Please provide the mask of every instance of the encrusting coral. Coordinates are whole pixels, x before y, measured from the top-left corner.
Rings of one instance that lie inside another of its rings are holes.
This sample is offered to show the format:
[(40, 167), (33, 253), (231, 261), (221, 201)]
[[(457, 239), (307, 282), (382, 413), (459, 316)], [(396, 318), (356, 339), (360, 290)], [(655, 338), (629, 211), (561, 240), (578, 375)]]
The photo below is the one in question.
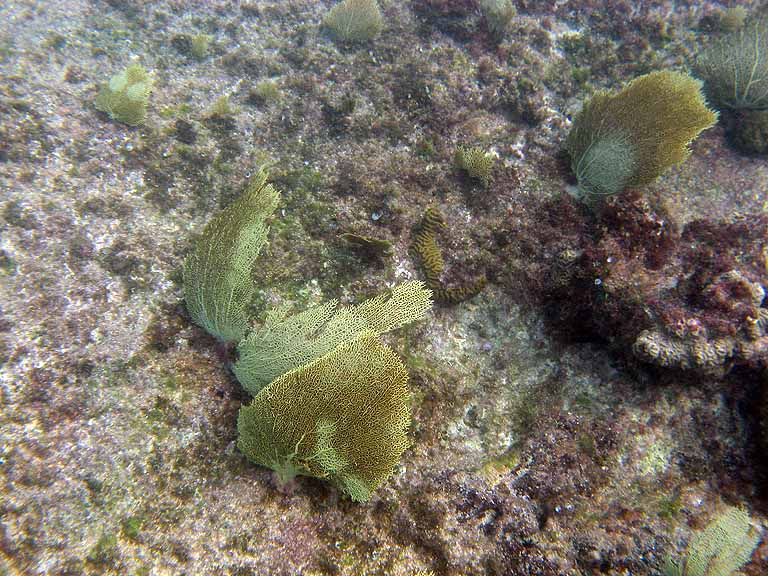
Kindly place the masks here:
[(251, 301), (255, 289), (251, 276), (254, 262), (266, 242), (268, 228), (265, 222), (277, 207), (280, 195), (267, 180), (266, 170), (262, 169), (253, 177), (243, 194), (230, 206), (210, 221), (187, 258), (183, 269), (184, 293), (187, 308), (194, 322), (204, 328), (222, 342), (235, 342), (243, 338), (249, 325), (249, 318), (245, 310)]
[(381, 343), (375, 333), (365, 331), (357, 338), (342, 344), (330, 353), (280, 377), (258, 393), (251, 404), (241, 409), (238, 418), (238, 447), (250, 460), (275, 470), (281, 483), (286, 483), (297, 475), (312, 476), (330, 481), (358, 502), (366, 501), (372, 493), (390, 474), (408, 445), (407, 432), (411, 420), (407, 382), (407, 371), (395, 353)]
[(642, 76), (632, 81), (621, 92), (614, 94), (600, 92), (591, 98), (576, 117), (566, 142), (572, 168), (577, 178), (581, 197), (588, 203), (619, 193), (631, 186), (642, 186), (653, 181), (668, 168), (685, 160), (690, 153), (688, 145), (700, 132), (712, 126), (717, 121), (717, 114), (705, 106), (701, 82), (685, 74), (663, 71)]
[(145, 121), (148, 102), (153, 86), (154, 80), (141, 65), (133, 64), (120, 73), (112, 77), (108, 84), (103, 85), (95, 101), (95, 107), (109, 115), (111, 119), (133, 126), (141, 125)]
[(483, 275), (464, 286), (454, 287), (445, 286), (441, 278), (444, 268), (444, 262), (441, 251), (436, 242), (436, 234), (438, 230), (445, 227), (445, 222), (443, 216), (437, 209), (430, 207), (425, 211), (411, 249), (416, 258), (420, 261), (421, 267), (426, 279), (426, 285), (432, 291), (435, 301), (450, 304), (456, 304), (472, 298), (484, 289), (487, 284), (487, 278)]

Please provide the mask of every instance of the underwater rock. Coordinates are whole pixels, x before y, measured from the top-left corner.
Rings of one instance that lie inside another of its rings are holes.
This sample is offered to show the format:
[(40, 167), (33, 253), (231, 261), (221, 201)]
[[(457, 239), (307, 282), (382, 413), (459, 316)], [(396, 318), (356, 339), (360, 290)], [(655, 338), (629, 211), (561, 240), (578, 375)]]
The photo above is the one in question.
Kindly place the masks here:
[(726, 123), (727, 136), (731, 144), (738, 150), (746, 154), (763, 155), (768, 154), (768, 110), (745, 110), (729, 114)]
[[(598, 218), (593, 221), (577, 210), (568, 210), (560, 231), (545, 227), (535, 233), (544, 244), (534, 259), (544, 267), (531, 267), (531, 282), (536, 295), (555, 316), (558, 330), (568, 332), (577, 339), (593, 336), (607, 339), (614, 346), (656, 366), (717, 375), (723, 375), (735, 364), (757, 367), (768, 365), (767, 310), (763, 305), (766, 281), (765, 253), (768, 248), (768, 215), (741, 215), (730, 220), (694, 220), (679, 231), (670, 214), (653, 205), (634, 191), (607, 201)], [(563, 205), (555, 210), (565, 213)]]

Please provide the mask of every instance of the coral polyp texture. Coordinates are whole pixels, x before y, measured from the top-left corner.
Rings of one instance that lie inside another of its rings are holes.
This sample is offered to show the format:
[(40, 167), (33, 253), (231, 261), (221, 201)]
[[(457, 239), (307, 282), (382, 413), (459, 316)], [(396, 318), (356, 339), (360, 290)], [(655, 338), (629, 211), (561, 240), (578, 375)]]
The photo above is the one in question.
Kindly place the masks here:
[(419, 263), (426, 279), (426, 285), (432, 291), (435, 301), (450, 304), (456, 304), (472, 298), (481, 292), (487, 284), (487, 280), (484, 275), (476, 278), (461, 286), (448, 286), (443, 282), (442, 277), (445, 265), (442, 254), (436, 240), (437, 231), (445, 227), (445, 221), (440, 211), (435, 208), (431, 207), (425, 211), (410, 249)]
[(242, 195), (232, 204), (209, 222), (185, 262), (183, 271), (185, 303), (193, 321), (222, 342), (237, 342), (244, 336), (249, 324), (246, 308), (250, 304), (255, 288), (251, 275), (255, 260), (266, 243), (268, 230), (266, 220), (276, 209), (280, 196), (273, 186), (267, 182), (267, 172), (262, 168), (251, 180)]
[(111, 119), (133, 126), (138, 126), (145, 122), (148, 103), (153, 86), (154, 80), (140, 64), (134, 64), (129, 66), (122, 72), (112, 77), (108, 84), (102, 86), (94, 104), (97, 109), (108, 114)]
[(383, 17), (376, 0), (342, 0), (329, 11), (324, 18), (323, 23), (339, 41), (350, 43), (363, 43), (371, 40), (380, 33), (383, 27)]
[(601, 92), (591, 98), (576, 117), (566, 142), (566, 147), (571, 159), (571, 167), (578, 181), (580, 195), (588, 202), (619, 193), (628, 187), (642, 186), (653, 181), (668, 168), (685, 160), (690, 153), (689, 144), (702, 131), (714, 125), (718, 115), (706, 106), (701, 89), (702, 83), (685, 74), (664, 71), (652, 73), (635, 79), (617, 94)]
[(288, 317), (288, 307), (281, 307), (271, 310), (262, 326), (251, 331), (238, 345), (238, 360), (232, 368), (240, 384), (254, 395), (275, 378), (312, 361), (329, 352), (341, 344), (355, 339), (364, 333), (382, 334), (422, 318), (432, 308), (431, 293), (421, 282), (411, 281), (396, 286), (388, 296), (378, 296), (353, 307), (338, 308), (338, 302), (334, 300)]
[(281, 483), (289, 482), (296, 475), (312, 476), (329, 481), (347, 494), (355, 501), (365, 502), (380, 484), (389, 477), (409, 443), (406, 433), (411, 421), (406, 369), (395, 353), (380, 342), (376, 334), (368, 332), (340, 345), (330, 353), (280, 377), (258, 393), (251, 404), (241, 409), (238, 418), (238, 447), (250, 460), (275, 470)]

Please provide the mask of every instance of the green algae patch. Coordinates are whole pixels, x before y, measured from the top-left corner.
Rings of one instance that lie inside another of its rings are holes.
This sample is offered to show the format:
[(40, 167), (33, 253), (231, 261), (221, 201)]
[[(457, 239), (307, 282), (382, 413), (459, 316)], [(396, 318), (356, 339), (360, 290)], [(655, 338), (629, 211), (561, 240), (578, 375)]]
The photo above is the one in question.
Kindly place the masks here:
[(145, 121), (149, 97), (153, 88), (154, 80), (141, 65), (135, 64), (130, 66), (120, 73), (112, 77), (108, 83), (103, 85), (95, 101), (95, 107), (99, 110), (108, 114), (111, 119), (133, 126), (142, 125)]

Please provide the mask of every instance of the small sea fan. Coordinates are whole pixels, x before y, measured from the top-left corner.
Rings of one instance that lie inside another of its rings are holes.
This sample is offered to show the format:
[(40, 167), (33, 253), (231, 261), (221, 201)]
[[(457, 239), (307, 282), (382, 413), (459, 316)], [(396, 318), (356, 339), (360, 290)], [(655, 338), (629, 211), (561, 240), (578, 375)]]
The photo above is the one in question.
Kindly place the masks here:
[(122, 72), (112, 77), (107, 85), (103, 85), (95, 101), (95, 107), (99, 110), (108, 114), (111, 119), (133, 126), (141, 125), (145, 122), (147, 106), (154, 82), (152, 78), (141, 65), (133, 64)]
[(186, 306), (194, 322), (223, 342), (236, 342), (243, 337), (250, 323), (246, 310), (252, 299), (254, 287), (251, 275), (255, 260), (266, 242), (268, 230), (265, 220), (275, 211), (280, 195), (268, 182), (266, 171), (262, 169), (254, 176), (244, 193), (230, 206), (210, 221), (184, 264), (184, 291)]
[(379, 34), (383, 26), (383, 18), (376, 0), (344, 0), (329, 10), (324, 19), (324, 23), (337, 39), (343, 42), (367, 42)]
[(693, 66), (694, 74), (704, 81), (706, 94), (711, 104), (720, 109), (745, 110), (743, 109), (758, 110), (768, 109), (768, 17), (760, 17), (749, 20), (736, 30), (724, 36), (705, 49), (699, 56)]

